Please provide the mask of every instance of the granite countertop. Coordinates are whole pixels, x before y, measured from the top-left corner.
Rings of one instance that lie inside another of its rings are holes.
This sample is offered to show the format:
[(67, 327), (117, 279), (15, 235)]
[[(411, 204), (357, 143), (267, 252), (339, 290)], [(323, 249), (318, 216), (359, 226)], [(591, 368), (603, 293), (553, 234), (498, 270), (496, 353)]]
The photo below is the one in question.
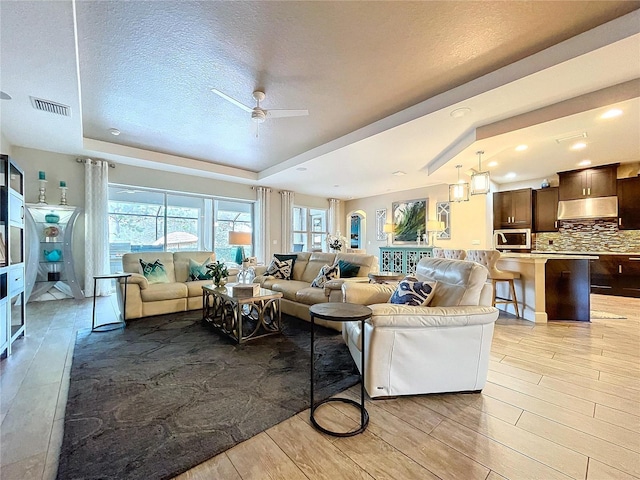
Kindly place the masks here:
[(587, 252), (573, 251), (540, 251), (532, 250), (531, 254), (557, 255), (612, 255), (635, 256), (640, 256), (640, 252), (623, 252), (601, 251), (591, 251)]
[(588, 254), (570, 254), (548, 253), (537, 253), (533, 252), (531, 253), (502, 253), (500, 258), (510, 259), (508, 258), (519, 259), (544, 260), (553, 259), (579, 260), (584, 259), (589, 260), (594, 259), (594, 260), (599, 258), (598, 255)]

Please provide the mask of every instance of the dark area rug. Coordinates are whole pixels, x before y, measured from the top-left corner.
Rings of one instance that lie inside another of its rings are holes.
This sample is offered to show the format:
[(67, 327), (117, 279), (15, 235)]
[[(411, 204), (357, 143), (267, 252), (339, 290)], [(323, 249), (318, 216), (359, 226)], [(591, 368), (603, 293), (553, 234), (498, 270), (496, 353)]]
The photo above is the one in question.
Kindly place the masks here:
[[(310, 323), (283, 315), (284, 333), (256, 340), (240, 346), (234, 344), (201, 322), (201, 312), (193, 312), (152, 317), (131, 321), (126, 329), (103, 333), (78, 332), (75, 346), (57, 479), (163, 479), (175, 476), (309, 407), (309, 379)], [(316, 399), (326, 398), (357, 383), (357, 370), (340, 333), (316, 326), (316, 352), (319, 356), (316, 377)]]

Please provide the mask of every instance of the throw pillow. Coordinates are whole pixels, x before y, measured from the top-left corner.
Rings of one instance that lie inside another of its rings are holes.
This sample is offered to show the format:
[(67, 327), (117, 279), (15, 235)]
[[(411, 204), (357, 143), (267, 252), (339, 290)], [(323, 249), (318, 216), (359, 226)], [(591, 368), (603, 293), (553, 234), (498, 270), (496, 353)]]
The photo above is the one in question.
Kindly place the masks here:
[(147, 280), (149, 284), (164, 283), (170, 283), (164, 266), (158, 258), (154, 263), (149, 262), (145, 262), (141, 259), (139, 259), (143, 274)]
[(311, 284), (310, 287), (324, 288), (327, 281), (334, 279), (339, 278), (339, 268), (337, 264), (332, 265), (324, 265), (320, 270), (318, 274)]
[(393, 304), (401, 304), (415, 306), (427, 306), (435, 292), (435, 282), (420, 282), (414, 277), (405, 277), (398, 285), (389, 302)]
[(274, 254), (274, 257), (281, 261), (292, 260), (292, 264), (291, 267), (293, 273), (293, 268), (297, 259), (297, 255), (293, 254)]
[(206, 259), (202, 264), (200, 264), (192, 259), (189, 259), (189, 268), (188, 281), (209, 280), (213, 278), (210, 272), (207, 267), (211, 264), (210, 259)]
[(343, 260), (339, 260), (338, 265), (340, 274), (340, 278), (351, 278), (356, 277), (360, 269), (360, 266)]
[(286, 280), (291, 280), (292, 267), (293, 261), (289, 260), (281, 261), (276, 258), (274, 258), (264, 274), (270, 276)]

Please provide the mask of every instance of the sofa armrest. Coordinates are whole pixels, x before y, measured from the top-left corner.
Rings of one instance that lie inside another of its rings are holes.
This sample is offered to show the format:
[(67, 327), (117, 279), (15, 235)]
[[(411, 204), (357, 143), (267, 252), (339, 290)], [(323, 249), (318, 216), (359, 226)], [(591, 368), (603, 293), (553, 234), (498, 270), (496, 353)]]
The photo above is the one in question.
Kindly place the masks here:
[(395, 290), (396, 286), (385, 284), (376, 284), (353, 282), (346, 282), (342, 284), (343, 297), (345, 302), (366, 305), (382, 303), (387, 302)]
[[(137, 273), (132, 273), (130, 277), (127, 278), (127, 284), (134, 284), (138, 285), (142, 289), (146, 289), (149, 285), (148, 281), (144, 275)], [(120, 278), (119, 280), (120, 284), (124, 284), (126, 279)]]
[(433, 307), (411, 306), (385, 303), (369, 305), (373, 313), (372, 318), (367, 321), (375, 327), (408, 328), (443, 327), (455, 327), (488, 324), (493, 323), (498, 318), (499, 312), (497, 308), (489, 306), (463, 306)]

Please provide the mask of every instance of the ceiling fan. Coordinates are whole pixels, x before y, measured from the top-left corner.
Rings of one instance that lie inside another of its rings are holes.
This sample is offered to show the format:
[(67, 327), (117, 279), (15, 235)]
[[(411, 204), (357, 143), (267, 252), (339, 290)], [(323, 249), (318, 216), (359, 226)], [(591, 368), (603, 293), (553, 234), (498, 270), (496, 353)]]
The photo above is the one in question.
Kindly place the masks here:
[(212, 92), (249, 113), (251, 113), (251, 120), (257, 124), (263, 123), (268, 118), (276, 118), (289, 117), (306, 116), (309, 114), (308, 110), (304, 110), (300, 109), (296, 110), (291, 110), (279, 109), (275, 110), (271, 109), (268, 110), (261, 108), (260, 104), (266, 97), (264, 92), (257, 90), (253, 92), (253, 97), (256, 101), (256, 107), (251, 107), (246, 105), (222, 92), (218, 89), (212, 88)]

